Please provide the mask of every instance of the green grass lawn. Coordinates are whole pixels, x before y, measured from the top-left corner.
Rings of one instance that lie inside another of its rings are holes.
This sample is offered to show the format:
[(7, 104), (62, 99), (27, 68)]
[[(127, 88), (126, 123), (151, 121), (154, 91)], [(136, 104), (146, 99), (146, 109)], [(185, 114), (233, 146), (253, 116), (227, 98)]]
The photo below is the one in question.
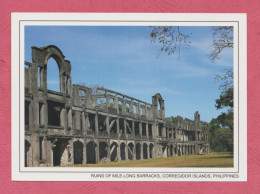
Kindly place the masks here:
[(226, 152), (213, 152), (207, 155), (196, 155), (180, 156), (176, 157), (160, 158), (153, 159), (139, 160), (132, 160), (116, 162), (112, 162), (95, 164), (88, 164), (70, 165), (65, 167), (233, 167), (233, 157), (232, 153)]

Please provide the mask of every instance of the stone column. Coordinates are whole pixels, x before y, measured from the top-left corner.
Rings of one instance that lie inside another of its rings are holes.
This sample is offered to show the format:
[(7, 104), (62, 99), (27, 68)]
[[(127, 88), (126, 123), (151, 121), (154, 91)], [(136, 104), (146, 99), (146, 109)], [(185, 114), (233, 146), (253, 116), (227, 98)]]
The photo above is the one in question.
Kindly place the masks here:
[(132, 124), (132, 132), (134, 136), (135, 139), (135, 121), (133, 119)]
[(128, 160), (128, 151), (129, 147), (128, 149), (128, 143), (126, 141), (125, 154), (125, 160)]
[[(107, 145), (108, 145), (107, 150), (107, 161), (111, 161), (110, 157), (111, 153), (110, 154), (111, 149), (110, 148), (111, 144), (110, 140), (108, 140)], [(113, 142), (112, 143), (113, 145)]]
[(107, 110), (108, 112), (108, 107), (110, 107), (110, 98), (108, 94), (108, 91), (106, 89), (105, 93), (106, 97), (106, 102)]
[(140, 153), (141, 151), (140, 155), (140, 159), (143, 160), (143, 143), (141, 141), (140, 146)]
[(106, 130), (108, 134), (110, 133), (109, 126), (109, 116), (106, 116)]
[(123, 128), (125, 136), (127, 137), (127, 133), (126, 126), (127, 128), (126, 123), (126, 119), (123, 120), (124, 126), (124, 130)]
[(82, 117), (82, 129), (84, 134), (85, 134), (87, 130), (86, 125), (85, 115), (84, 111), (80, 114), (82, 114), (81, 119)]
[(122, 160), (121, 159), (121, 154), (120, 145), (120, 141), (118, 140), (117, 154), (118, 161)]
[(139, 132), (141, 138), (142, 136), (142, 124), (143, 123), (139, 122)]
[(86, 149), (86, 144), (84, 140), (83, 145), (83, 162), (82, 160), (83, 164), (86, 164), (87, 160)]
[(97, 145), (95, 147), (96, 159), (96, 163), (99, 163), (99, 142), (97, 139), (95, 143), (95, 141), (93, 142)]
[(52, 144), (51, 140), (47, 140), (46, 145), (46, 166), (48, 167), (52, 167), (53, 165), (53, 155)]
[(117, 136), (119, 137), (120, 130), (119, 123), (119, 118), (116, 118), (117, 132)]
[(98, 118), (98, 114), (96, 111), (95, 120), (95, 135), (97, 136), (99, 133)]
[(148, 123), (145, 123), (146, 127), (146, 134), (147, 140), (149, 140), (149, 136), (148, 127)]
[(132, 150), (133, 154), (133, 160), (136, 160), (136, 146), (137, 145), (133, 144), (133, 152)]

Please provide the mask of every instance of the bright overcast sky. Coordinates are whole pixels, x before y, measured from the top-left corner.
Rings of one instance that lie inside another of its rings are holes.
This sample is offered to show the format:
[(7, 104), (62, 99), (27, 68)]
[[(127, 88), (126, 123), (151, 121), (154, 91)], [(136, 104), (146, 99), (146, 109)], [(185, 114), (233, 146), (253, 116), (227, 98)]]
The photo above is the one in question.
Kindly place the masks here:
[[(165, 101), (165, 107), (166, 117), (179, 115), (186, 118), (193, 119), (195, 110), (198, 110), (201, 115), (201, 120), (209, 122), (213, 118), (217, 117), (221, 112), (215, 108), (215, 101), (219, 96), (220, 92), (218, 83), (214, 83), (214, 77), (218, 74), (223, 73), (225, 69), (233, 68), (233, 49), (228, 49), (223, 51), (221, 58), (212, 64), (208, 56), (212, 42), (212, 32), (209, 27), (180, 27), (185, 33), (192, 33), (190, 38), (191, 44), (189, 48), (181, 50), (181, 58), (179, 61), (177, 55), (173, 55), (161, 54), (158, 58), (157, 56), (160, 50), (160, 45), (152, 43), (149, 34), (151, 30), (148, 26), (141, 27), (95, 26), (80, 26), (76, 27), (60, 26), (27, 26), (25, 29), (25, 60), (31, 62), (31, 46), (43, 47), (47, 45), (55, 45), (59, 47), (68, 60), (70, 60), (72, 67), (71, 75), (73, 84), (85, 83), (87, 85), (99, 85), (142, 100), (151, 103), (153, 94), (160, 93)], [(58, 86), (58, 75), (53, 74), (58, 72), (57, 67), (50, 62), (48, 73), (48, 88), (53, 89)]]

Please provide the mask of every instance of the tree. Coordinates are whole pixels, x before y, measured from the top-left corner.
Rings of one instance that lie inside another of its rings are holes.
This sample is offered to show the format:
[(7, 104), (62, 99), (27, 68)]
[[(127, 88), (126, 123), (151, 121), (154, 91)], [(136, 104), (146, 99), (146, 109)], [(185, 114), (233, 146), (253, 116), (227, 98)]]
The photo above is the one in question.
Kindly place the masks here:
[(233, 27), (231, 26), (220, 26), (216, 27), (212, 27), (213, 35), (213, 43), (212, 45), (213, 49), (210, 53), (209, 56), (212, 62), (213, 62), (217, 59), (219, 59), (219, 56), (223, 49), (228, 48), (233, 48)]
[[(213, 118), (209, 124), (210, 131), (210, 135), (211, 149), (218, 151), (233, 151), (233, 69), (226, 69), (224, 74), (215, 76), (215, 81), (220, 83), (219, 88), (221, 92), (220, 97), (216, 101), (216, 105), (215, 105), (217, 109), (226, 109), (226, 112), (222, 112), (217, 118)], [(160, 26), (158, 27), (152, 27), (152, 32), (149, 34), (152, 38), (152, 42), (159, 42), (161, 45), (161, 52), (165, 52), (169, 55), (174, 54), (177, 50), (180, 60), (180, 51), (182, 47), (190, 46), (191, 42), (189, 40), (190, 35), (188, 35), (182, 32), (180, 26)], [(208, 55), (212, 63), (217, 59), (219, 59), (222, 51), (227, 48), (233, 48), (233, 26), (218, 26), (210, 28), (213, 32), (213, 42), (211, 46), (212, 49)], [(170, 118), (166, 118), (168, 122), (175, 119)]]
[[(157, 42), (162, 45), (161, 46), (160, 52), (165, 52), (169, 55), (173, 54), (177, 51), (179, 56), (178, 57), (180, 60), (180, 51), (182, 47), (187, 47), (191, 45), (192, 44), (189, 40), (191, 34), (186, 34), (182, 31), (180, 26), (153, 26), (150, 34), (153, 43)], [(220, 58), (219, 56), (222, 51), (226, 48), (233, 48), (233, 27), (231, 26), (218, 26), (216, 27), (212, 27), (211, 29), (213, 32), (213, 42), (211, 46), (212, 48), (208, 56), (210, 57), (211, 62), (214, 62), (215, 60)]]
[(179, 58), (180, 60), (180, 53), (181, 47), (187, 47), (189, 46), (191, 42), (188, 40), (190, 36), (181, 32), (180, 26), (159, 26), (157, 27), (152, 27), (152, 31), (150, 34), (153, 43), (158, 42), (162, 45), (161, 50), (161, 52), (165, 52), (169, 55), (174, 54), (177, 50)]

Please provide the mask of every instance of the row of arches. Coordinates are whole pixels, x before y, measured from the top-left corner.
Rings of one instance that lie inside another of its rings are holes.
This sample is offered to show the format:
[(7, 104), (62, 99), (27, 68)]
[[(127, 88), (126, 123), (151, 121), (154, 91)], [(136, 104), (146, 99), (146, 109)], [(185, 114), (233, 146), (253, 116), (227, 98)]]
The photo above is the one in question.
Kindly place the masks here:
[[(108, 161), (116, 162), (122, 160), (138, 160), (154, 158), (158, 152), (160, 154), (156, 156), (169, 157), (187, 155), (191, 155), (197, 153), (195, 145), (185, 144), (158, 144), (159, 148), (161, 145), (161, 150), (155, 151), (154, 143), (144, 142), (121, 142), (111, 141), (110, 143), (105, 140), (101, 140), (98, 142), (92, 140), (86, 143), (82, 140), (75, 140), (71, 145), (73, 146), (71, 150), (69, 140), (62, 139), (58, 139), (53, 142), (52, 151), (52, 166), (60, 166), (68, 164), (93, 164), (101, 162), (110, 162)], [(31, 145), (29, 141), (25, 140), (25, 166), (32, 166), (31, 155)], [(199, 145), (198, 150), (198, 154), (204, 154), (209, 153), (209, 145)], [(42, 158), (42, 154), (40, 150), (40, 158)], [(65, 159), (67, 162), (63, 163)]]
[(181, 144), (173, 145), (171, 144), (169, 148), (169, 156), (178, 156), (187, 155), (191, 155), (196, 153), (196, 149), (195, 145), (191, 145)]
[[(84, 146), (81, 141), (75, 141), (73, 144), (73, 150), (74, 164), (83, 164), (81, 163), (94, 164), (100, 162), (105, 162), (110, 161), (115, 162), (121, 160), (129, 160), (138, 159), (136, 160), (153, 158), (154, 156), (154, 146), (151, 142), (150, 144), (144, 143), (136, 143), (136, 145), (135, 146), (133, 142), (128, 143), (122, 142), (119, 144), (115, 142), (111, 142), (110, 146), (106, 141), (100, 141), (98, 146), (94, 141), (87, 142), (85, 151)], [(84, 162), (84, 154), (86, 154), (86, 158)]]

